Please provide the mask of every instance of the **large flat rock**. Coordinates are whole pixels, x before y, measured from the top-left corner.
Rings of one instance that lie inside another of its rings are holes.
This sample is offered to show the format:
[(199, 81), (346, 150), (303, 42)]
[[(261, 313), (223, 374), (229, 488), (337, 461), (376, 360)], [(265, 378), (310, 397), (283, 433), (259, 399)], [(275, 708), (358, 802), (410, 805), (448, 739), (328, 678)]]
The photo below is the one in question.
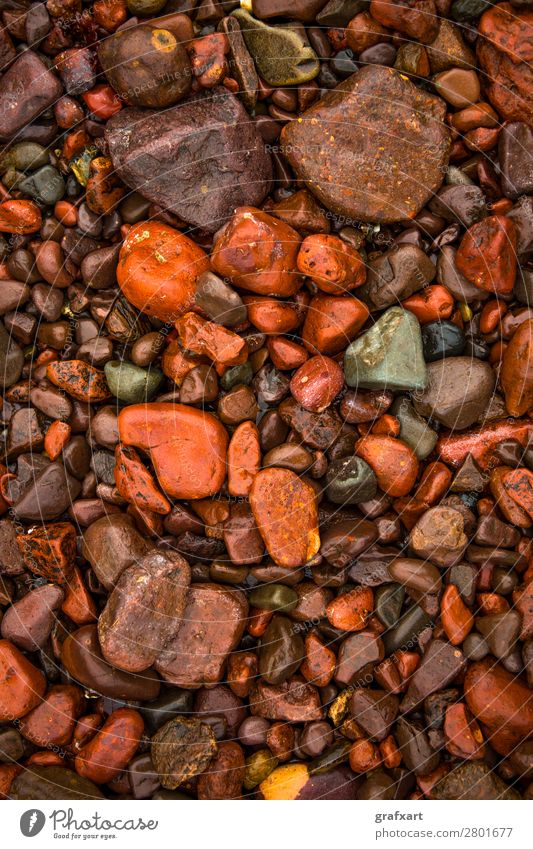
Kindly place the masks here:
[(197, 95), (165, 111), (130, 108), (123, 109), (109, 120), (106, 129), (106, 137), (114, 166), (123, 182), (156, 204), (176, 214), (185, 222), (210, 232), (218, 230), (239, 206), (259, 206), (267, 195), (272, 174), (271, 159), (256, 128), (238, 99), (224, 89), (219, 88)]
[(303, 114), (300, 120), (287, 123), (282, 132), (283, 150), (298, 176), (325, 205), (336, 213), (358, 220), (387, 223), (413, 218), (442, 184), (449, 153), (450, 135), (444, 121), (447, 107), (442, 99), (415, 87), (407, 78), (391, 68), (380, 66), (367, 66), (341, 83)]

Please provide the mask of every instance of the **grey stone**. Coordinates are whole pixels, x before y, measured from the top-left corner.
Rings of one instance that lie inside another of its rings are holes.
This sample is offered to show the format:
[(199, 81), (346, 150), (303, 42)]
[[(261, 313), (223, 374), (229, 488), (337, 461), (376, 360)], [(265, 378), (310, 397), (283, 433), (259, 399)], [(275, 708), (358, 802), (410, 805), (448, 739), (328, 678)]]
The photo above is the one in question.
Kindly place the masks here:
[(111, 361), (105, 364), (104, 371), (110, 391), (120, 400), (130, 404), (139, 403), (150, 399), (157, 391), (164, 377), (160, 370), (155, 368), (143, 369), (129, 362)]

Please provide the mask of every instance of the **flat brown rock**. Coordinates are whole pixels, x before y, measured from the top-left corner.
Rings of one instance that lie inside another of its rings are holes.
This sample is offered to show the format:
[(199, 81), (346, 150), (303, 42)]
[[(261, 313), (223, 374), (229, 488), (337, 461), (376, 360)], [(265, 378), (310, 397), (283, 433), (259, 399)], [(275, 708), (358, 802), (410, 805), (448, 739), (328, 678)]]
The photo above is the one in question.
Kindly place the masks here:
[(259, 679), (250, 696), (250, 710), (253, 715), (262, 717), (267, 719), (291, 722), (305, 722), (323, 719), (323, 711), (321, 705), (319, 691), (314, 686), (295, 676), (279, 685), (269, 685)]
[(281, 136), (285, 154), (299, 177), (319, 199), (334, 212), (364, 221), (393, 222), (414, 217), (442, 183), (448, 158), (450, 137), (444, 123), (446, 108), (443, 100), (416, 87), (405, 77), (389, 67), (373, 65), (364, 68), (344, 81), (305, 112), (299, 120), (286, 124)]
[(165, 679), (174, 685), (190, 689), (196, 689), (220, 681), (227, 656), (238, 645), (243, 633), (248, 613), (248, 606), (245, 595), (241, 592), (216, 584), (206, 583), (192, 585), (189, 590), (187, 602), (180, 627), (176, 636), (168, 645), (157, 661), (156, 668)]

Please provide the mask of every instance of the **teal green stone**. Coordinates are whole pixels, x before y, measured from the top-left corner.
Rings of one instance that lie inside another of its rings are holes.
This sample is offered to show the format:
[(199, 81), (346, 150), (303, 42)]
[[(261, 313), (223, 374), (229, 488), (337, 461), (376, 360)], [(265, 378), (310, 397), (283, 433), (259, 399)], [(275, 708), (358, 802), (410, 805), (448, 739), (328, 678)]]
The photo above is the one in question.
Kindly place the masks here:
[(414, 408), (410, 400), (404, 396), (395, 399), (390, 411), (398, 420), (400, 424), (400, 430), (399, 437), (412, 448), (419, 460), (425, 459), (433, 450), (436, 444), (438, 437), (437, 433), (428, 425), (427, 421), (418, 414)]
[(164, 378), (163, 373), (157, 368), (144, 369), (128, 362), (112, 361), (105, 364), (104, 370), (109, 389), (119, 400), (130, 404), (139, 403), (149, 400), (156, 392)]
[(50, 165), (47, 165), (29, 175), (19, 182), (18, 189), (25, 194), (48, 205), (53, 205), (63, 197), (65, 192), (65, 183), (63, 178), (57, 169)]
[(388, 389), (392, 391), (424, 389), (427, 382), (426, 366), (424, 360), (421, 334), (419, 322), (413, 314), (399, 307), (392, 307), (383, 314), (371, 329), (351, 343), (346, 351), (344, 362), (345, 379), (348, 386), (375, 389)]
[(234, 386), (242, 384), (249, 385), (253, 378), (253, 371), (252, 366), (248, 360), (247, 362), (239, 365), (228, 368), (222, 377), (220, 381), (222, 388), (226, 391), (231, 390)]

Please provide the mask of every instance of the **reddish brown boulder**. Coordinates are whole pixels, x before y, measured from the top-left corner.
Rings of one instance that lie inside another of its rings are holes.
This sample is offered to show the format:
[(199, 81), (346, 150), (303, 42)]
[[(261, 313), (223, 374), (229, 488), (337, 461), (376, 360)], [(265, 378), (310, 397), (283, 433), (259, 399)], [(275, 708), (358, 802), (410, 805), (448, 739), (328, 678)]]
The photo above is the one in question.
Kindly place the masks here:
[(414, 217), (442, 183), (450, 144), (448, 131), (443, 122), (447, 110), (443, 100), (416, 87), (405, 77), (388, 67), (369, 65), (350, 77), (324, 96), (296, 121), (287, 123), (283, 129), (281, 137), (287, 151), (287, 156), (297, 175), (324, 204), (335, 212), (360, 220), (376, 222), (392, 222)]

